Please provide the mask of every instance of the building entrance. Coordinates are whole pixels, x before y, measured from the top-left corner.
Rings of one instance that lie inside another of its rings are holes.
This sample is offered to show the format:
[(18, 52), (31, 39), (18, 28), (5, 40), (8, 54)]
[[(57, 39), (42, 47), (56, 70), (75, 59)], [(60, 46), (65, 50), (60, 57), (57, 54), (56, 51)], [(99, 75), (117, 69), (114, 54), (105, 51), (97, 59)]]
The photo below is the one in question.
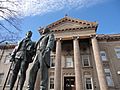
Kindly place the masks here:
[(75, 90), (75, 77), (64, 77), (64, 90)]

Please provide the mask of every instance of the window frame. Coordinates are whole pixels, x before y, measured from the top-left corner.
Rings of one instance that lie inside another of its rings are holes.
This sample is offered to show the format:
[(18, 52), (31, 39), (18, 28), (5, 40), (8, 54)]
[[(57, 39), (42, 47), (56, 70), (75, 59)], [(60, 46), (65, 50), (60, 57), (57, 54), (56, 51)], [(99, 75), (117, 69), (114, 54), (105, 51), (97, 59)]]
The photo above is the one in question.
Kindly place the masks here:
[[(120, 59), (120, 51), (120, 47), (115, 47), (114, 49), (117, 59)], [(117, 53), (118, 51), (119, 53)]]
[[(68, 68), (73, 68), (74, 66), (73, 56), (66, 56), (65, 59), (65, 67)], [(71, 63), (71, 65), (69, 66), (66, 64), (69, 62), (67, 62), (68, 59), (66, 58), (71, 58), (71, 61), (69, 63)]]
[(9, 64), (10, 62), (11, 56), (10, 52), (9, 54), (5, 56), (4, 63), (5, 64)]
[[(107, 58), (106, 51), (102, 50), (100, 52), (100, 56), (102, 61), (108, 61)], [(104, 54), (104, 56), (101, 55)]]
[[(50, 68), (55, 68), (55, 56), (51, 56), (50, 64)], [(54, 65), (52, 67), (52, 62)]]
[(53, 79), (53, 83), (52, 83), (54, 86), (52, 87), (56, 87), (55, 86), (54, 81), (54, 76), (50, 76), (49, 79), (49, 90), (54, 90), (54, 88), (50, 89), (51, 85), (50, 81), (51, 82), (50, 80)]
[[(114, 83), (111, 72), (109, 68), (105, 68), (104, 70), (105, 74), (105, 76), (107, 83), (108, 86), (114, 86)], [(110, 79), (112, 81), (109, 82)], [(109, 80), (108, 79), (109, 76)], [(109, 73), (109, 74), (108, 75), (108, 73)], [(111, 83), (112, 83), (112, 84), (111, 85)]]
[[(88, 55), (82, 55), (82, 61), (83, 67), (89, 67), (91, 66), (90, 61), (90, 56)], [(85, 63), (84, 62), (86, 58), (88, 62), (88, 66), (85, 66)], [(84, 57), (85, 57), (85, 58), (84, 59)]]
[[(92, 76), (88, 75), (86, 75), (84, 76), (85, 80), (84, 82), (85, 86), (85, 90), (94, 90), (93, 84), (93, 80)], [(90, 78), (91, 82), (91, 85), (92, 89), (87, 89), (86, 84), (87, 84), (86, 81), (87, 78)]]

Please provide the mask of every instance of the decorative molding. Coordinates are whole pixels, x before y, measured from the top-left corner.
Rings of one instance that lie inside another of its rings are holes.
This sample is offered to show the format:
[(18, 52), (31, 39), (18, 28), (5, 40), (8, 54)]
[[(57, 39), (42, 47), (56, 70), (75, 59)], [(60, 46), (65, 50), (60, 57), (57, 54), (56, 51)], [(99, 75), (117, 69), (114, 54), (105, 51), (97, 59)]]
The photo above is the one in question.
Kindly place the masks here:
[(72, 75), (75, 75), (75, 73), (69, 72), (64, 72), (63, 75), (70, 75), (68, 76)]
[(66, 16), (65, 17), (49, 25), (48, 24), (48, 28), (49, 28), (53, 29), (51, 28), (55, 27), (60, 24), (66, 22), (73, 22), (81, 25), (82, 23), (82, 25), (86, 24), (88, 26), (98, 26), (98, 23), (96, 22), (90, 22), (83, 20), (73, 18)]
[(80, 36), (74, 36), (71, 38), (75, 40), (80, 39)]
[(109, 62), (110, 61), (103, 61), (103, 67), (108, 68), (110, 67)]
[(86, 75), (92, 75), (90, 71), (84, 71), (83, 74)]
[(120, 40), (120, 34), (105, 34), (107, 35), (103, 34), (98, 34), (97, 39), (100, 40)]
[(103, 34), (94, 34), (89, 36), (91, 37), (89, 38), (96, 38), (98, 40), (120, 40), (120, 34), (105, 34), (107, 35)]
[(58, 32), (71, 31), (76, 31), (74, 30), (84, 31), (85, 29), (90, 30), (95, 30), (96, 27), (95, 26), (89, 27), (83, 27), (85, 26), (78, 28), (79, 27), (75, 28), (69, 28), (61, 29), (51, 30), (51, 32)]
[(90, 38), (97, 38), (97, 34), (92, 34), (91, 36), (90, 34)]
[(49, 72), (50, 77), (51, 76), (54, 76), (54, 72)]
[(61, 42), (62, 38), (61, 37), (59, 38), (55, 38), (56, 41), (60, 40)]
[[(70, 30), (68, 31), (73, 30), (79, 30), (90, 29), (90, 30), (94, 29), (96, 32), (97, 26), (98, 28), (98, 23), (96, 22), (90, 22), (83, 20), (73, 18), (66, 16), (65, 17), (57, 21), (52, 23), (52, 24), (47, 25), (48, 29), (49, 27), (51, 31), (54, 32), (66, 31)], [(69, 28), (58, 30), (52, 30), (53, 28), (58, 26), (64, 23), (67, 22), (75, 23), (81, 26), (82, 25), (84, 26), (80, 27), (74, 28)], [(41, 32), (43, 28), (40, 27), (38, 31), (41, 33)], [(85, 27), (85, 25), (86, 25), (86, 26)]]
[(0, 45), (0, 49), (14, 49), (16, 45)]

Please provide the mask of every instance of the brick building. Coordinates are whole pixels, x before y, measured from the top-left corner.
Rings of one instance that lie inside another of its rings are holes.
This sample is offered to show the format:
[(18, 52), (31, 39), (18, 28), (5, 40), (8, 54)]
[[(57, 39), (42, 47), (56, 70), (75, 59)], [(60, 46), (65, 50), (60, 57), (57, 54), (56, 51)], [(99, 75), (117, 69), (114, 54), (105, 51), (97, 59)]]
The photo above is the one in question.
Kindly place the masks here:
[[(48, 26), (54, 34), (56, 39), (54, 48), (51, 54), (51, 67), (49, 70), (49, 90), (120, 90), (120, 34), (105, 34), (107, 35), (101, 34), (96, 34), (97, 26), (99, 25), (95, 22), (92, 22), (76, 19), (66, 16), (65, 17), (49, 25)], [(1, 89), (3, 85), (8, 71), (9, 65), (10, 67), (9, 58), (10, 54), (15, 45), (6, 45), (8, 46), (3, 45), (5, 46), (0, 46), (0, 69), (1, 67), (0, 74), (0, 87)], [(35, 90), (39, 90), (40, 75), (38, 73)], [(27, 71), (27, 78), (24, 87), (25, 88), (27, 87), (28, 75), (32, 64), (30, 64), (29, 68)], [(5, 89), (9, 88), (9, 78)]]

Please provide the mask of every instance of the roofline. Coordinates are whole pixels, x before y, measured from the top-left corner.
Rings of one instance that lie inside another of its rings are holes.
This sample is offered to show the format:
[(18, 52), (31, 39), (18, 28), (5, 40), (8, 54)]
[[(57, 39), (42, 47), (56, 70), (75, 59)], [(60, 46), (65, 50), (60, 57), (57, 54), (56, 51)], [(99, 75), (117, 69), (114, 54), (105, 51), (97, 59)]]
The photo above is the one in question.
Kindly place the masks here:
[[(95, 30), (96, 32), (97, 30), (98, 24), (95, 20), (95, 22), (91, 22), (84, 20), (77, 19), (67, 16), (64, 17), (46, 26), (47, 27), (51, 29), (52, 31), (52, 28), (62, 23), (67, 21), (72, 22), (74, 22), (80, 24), (85, 24), (89, 26), (87, 27), (92, 27), (92, 26), (96, 27)], [(41, 35), (41, 33), (43, 29), (44, 28), (40, 28), (38, 31), (40, 32)]]
[(97, 36), (96, 36), (98, 40), (120, 40), (120, 34), (97, 34)]
[(0, 49), (14, 49), (15, 47), (16, 45), (17, 47), (17, 44), (14, 44), (10, 45), (0, 45)]

